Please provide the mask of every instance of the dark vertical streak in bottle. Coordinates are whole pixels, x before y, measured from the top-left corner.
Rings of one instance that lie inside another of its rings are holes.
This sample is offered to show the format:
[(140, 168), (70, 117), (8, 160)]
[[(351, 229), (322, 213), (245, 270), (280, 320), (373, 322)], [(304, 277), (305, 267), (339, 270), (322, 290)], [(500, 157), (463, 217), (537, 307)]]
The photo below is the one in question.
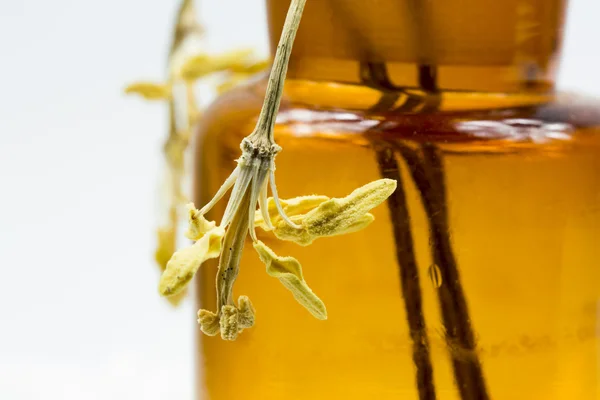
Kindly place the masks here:
[[(432, 144), (424, 144), (419, 154), (408, 148), (401, 148), (401, 152), (408, 165), (421, 196), (423, 205), (428, 216), (432, 257), (440, 272), (443, 284), (437, 289), (442, 317), (452, 361), (456, 384), (462, 400), (489, 400), (481, 365), (478, 358), (474, 333), (471, 324), (465, 296), (460, 280), (459, 269), (451, 246), (444, 171), (440, 153)], [(431, 3), (419, 0), (409, 0), (407, 4), (409, 13), (413, 16), (413, 41), (417, 50), (419, 86), (427, 93), (426, 103), (421, 112), (437, 111), (441, 103), (441, 94), (439, 90), (436, 61), (437, 49), (430, 11)]]
[(424, 90), (425, 94), (424, 99), (424, 106), (420, 111), (421, 113), (437, 111), (441, 104), (441, 94), (439, 91), (437, 84), (437, 66), (429, 64), (418, 64), (418, 80), (420, 88)]
[(376, 112), (383, 112), (393, 110), (396, 103), (403, 94), (407, 100), (395, 110), (408, 111), (413, 111), (423, 104), (427, 105), (427, 100), (423, 96), (405, 91), (405, 88), (396, 86), (390, 80), (385, 62), (382, 62), (380, 56), (374, 52), (374, 46), (369, 40), (368, 36), (361, 31), (360, 26), (354, 19), (353, 15), (349, 12), (335, 0), (322, 0), (330, 2), (330, 7), (336, 11), (336, 18), (345, 25), (345, 33), (349, 35), (356, 44), (360, 55), (360, 82), (365, 85), (381, 92), (381, 96), (378, 102), (371, 107), (369, 111)]
[[(420, 400), (436, 400), (433, 372), (429, 349), (426, 324), (423, 314), (421, 293), (418, 270), (414, 253), (414, 248), (406, 199), (399, 166), (392, 151), (389, 146), (372, 143), (376, 150), (377, 160), (381, 176), (397, 180), (397, 188), (387, 202), (393, 228), (400, 283), (412, 344), (412, 356), (416, 371), (416, 382)], [(362, 62), (360, 70), (360, 78), (364, 84), (382, 91), (382, 96), (379, 101), (370, 111), (392, 109), (401, 92), (394, 88), (388, 77), (387, 70), (384, 63), (374, 63)]]
[(427, 92), (436, 93), (439, 91), (437, 85), (437, 67), (433, 65), (427, 64), (418, 64), (418, 78), (419, 86)]
[[(438, 289), (439, 301), (448, 344), (450, 348), (456, 384), (462, 400), (489, 400), (481, 367), (476, 351), (475, 337), (471, 326), (464, 293), (461, 285), (457, 264), (452, 251), (449, 233), (443, 166), (434, 146), (425, 145), (420, 155), (410, 149), (401, 147), (400, 153), (406, 161), (420, 193), (429, 220), (433, 258), (441, 273), (443, 283)], [(381, 176), (397, 180), (398, 188), (388, 200), (388, 207), (393, 225), (401, 287), (413, 346), (413, 358), (417, 371), (416, 379), (420, 399), (436, 399), (433, 372), (429, 351), (426, 324), (422, 311), (422, 298), (404, 187), (391, 143), (386, 144), (373, 140)], [(417, 53), (418, 84), (424, 95), (409, 93), (401, 87), (396, 87), (390, 79), (385, 62), (370, 52), (371, 48), (351, 17), (340, 12), (339, 17), (345, 21), (363, 52), (360, 68), (360, 81), (365, 85), (381, 91), (382, 96), (368, 112), (435, 112), (439, 109), (442, 99), (437, 80), (437, 66), (435, 62), (435, 43), (432, 33), (428, 7), (428, 3), (418, 0), (409, 0), (407, 12), (412, 15), (415, 46)], [(406, 95), (406, 101), (394, 108), (401, 95)]]
[(444, 326), (447, 344), (450, 350), (456, 383), (462, 400), (485, 400), (489, 399), (481, 365), (477, 353), (475, 335), (472, 327), (464, 292), (461, 284), (459, 270), (453, 252), (449, 234), (448, 211), (447, 207), (445, 181), (441, 157), (438, 150), (431, 144), (422, 145), (421, 155), (408, 148), (399, 146), (400, 152), (406, 161), (414, 181), (421, 195), (423, 205), (427, 214), (430, 228), (432, 257), (440, 272), (442, 284), (438, 289), (439, 302)]
[[(407, 148), (400, 146), (402, 156), (409, 166), (413, 179), (418, 187), (429, 222), (432, 246), (432, 254), (434, 261), (441, 271), (443, 285), (438, 290), (438, 295), (446, 337), (451, 353), (455, 381), (462, 400), (489, 400), (481, 366), (476, 351), (475, 337), (471, 325), (465, 297), (461, 284), (457, 264), (453, 254), (449, 234), (443, 167), (440, 156), (433, 145), (424, 145), (420, 155)], [(419, 112), (438, 110), (441, 98), (437, 88), (435, 68), (420, 66), (419, 82), (427, 94), (424, 107)], [(387, 75), (385, 65), (367, 63), (361, 69), (361, 78), (365, 84), (390, 91), (394, 88)], [(394, 111), (408, 111), (409, 100)], [(402, 244), (396, 239), (397, 252), (402, 251)], [(398, 173), (393, 179), (397, 179), (399, 188), (403, 186)], [(404, 227), (410, 236), (410, 224)], [(395, 225), (398, 221), (393, 213), (391, 214)], [(417, 361), (417, 356), (413, 350), (413, 359)], [(400, 269), (405, 268), (400, 261)], [(431, 363), (428, 354), (427, 361)], [(380, 164), (382, 160), (378, 155)], [(404, 301), (408, 304), (406, 296)]]
[(369, 109), (372, 111), (386, 111), (392, 109), (397, 101), (400, 97), (401, 92), (393, 90), (393, 85), (389, 80), (385, 64), (381, 63), (362, 62), (360, 65), (360, 76), (361, 82), (382, 92), (382, 94), (378, 102)]
[(430, 8), (431, 6), (430, 2), (419, 0), (409, 0), (406, 2), (407, 12), (411, 16), (412, 26), (412, 40), (417, 53), (416, 55), (417, 63), (418, 81), (420, 88), (426, 92), (424, 108), (420, 112), (428, 112), (437, 110), (441, 102), (441, 98), (437, 81), (436, 49), (436, 42), (432, 28)]
[(422, 310), (422, 299), (418, 269), (415, 257), (408, 210), (398, 162), (397, 162), (393, 151), (389, 147), (377, 149), (376, 154), (381, 177), (395, 179), (398, 183), (397, 189), (390, 197), (387, 202), (392, 223), (395, 242), (396, 256), (399, 267), (398, 271), (412, 343), (412, 349), (413, 361), (416, 367), (416, 381), (420, 400), (432, 400), (436, 399), (433, 375), (433, 369), (430, 358), (426, 324)]

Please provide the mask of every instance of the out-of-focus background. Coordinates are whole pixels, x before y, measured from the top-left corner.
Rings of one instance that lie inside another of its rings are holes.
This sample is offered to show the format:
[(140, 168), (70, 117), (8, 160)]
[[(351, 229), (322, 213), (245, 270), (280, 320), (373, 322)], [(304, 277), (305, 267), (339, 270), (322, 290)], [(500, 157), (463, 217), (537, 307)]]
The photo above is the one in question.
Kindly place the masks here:
[[(39, 399), (192, 399), (194, 390), (195, 308), (190, 297), (176, 310), (157, 295), (158, 270), (152, 260), (158, 205), (158, 179), (162, 163), (161, 145), (166, 136), (167, 110), (163, 102), (150, 103), (121, 94), (126, 83), (142, 79), (161, 82), (165, 76), (166, 59), (178, 2), (171, 0), (106, 0), (98, 1), (54, 0), (0, 1), (0, 400)], [(599, 0), (571, 0), (559, 87), (600, 96), (600, 57), (597, 19), (600, 12)], [(263, 0), (199, 0), (198, 12), (207, 31), (207, 45), (215, 51), (249, 45), (265, 56), (268, 52)]]

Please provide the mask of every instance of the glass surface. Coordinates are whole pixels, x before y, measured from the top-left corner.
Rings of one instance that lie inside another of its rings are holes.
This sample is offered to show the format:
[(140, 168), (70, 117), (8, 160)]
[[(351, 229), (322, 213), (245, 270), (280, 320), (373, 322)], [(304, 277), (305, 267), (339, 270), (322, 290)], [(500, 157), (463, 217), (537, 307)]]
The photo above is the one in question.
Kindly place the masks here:
[[(259, 238), (279, 255), (292, 255), (302, 263), (306, 280), (327, 305), (329, 320), (318, 321), (296, 303), (288, 291), (265, 273), (264, 266), (247, 242), (234, 295), (248, 295), (256, 308), (256, 325), (231, 342), (198, 334), (198, 398), (215, 399), (414, 399), (589, 400), (600, 395), (599, 344), (600, 248), (600, 104), (577, 96), (552, 94), (552, 75), (534, 85), (523, 78), (510, 90), (451, 90), (441, 87), (436, 65), (410, 64), (418, 86), (408, 87), (391, 82), (393, 63), (357, 58), (356, 82), (291, 73), (274, 137), (283, 150), (277, 157), (277, 181), (281, 198), (317, 193), (341, 197), (359, 186), (383, 176), (397, 179), (400, 187), (390, 200), (373, 211), (376, 221), (365, 230), (345, 236), (320, 239), (308, 248), (281, 241), (259, 230)], [(195, 202), (204, 204), (234, 168), (241, 138), (252, 131), (263, 101), (265, 78), (221, 96), (204, 117), (196, 137)], [(198, 295), (201, 308), (214, 309), (216, 261), (211, 260), (199, 270)], [(211, 219), (223, 213), (224, 201), (208, 215)], [(293, 69), (309, 61), (301, 55), (297, 57)], [(272, 12), (288, 2), (271, 1)], [(496, 82), (508, 82), (507, 77), (493, 74)], [(468, 81), (468, 70), (461, 70), (462, 81)]]

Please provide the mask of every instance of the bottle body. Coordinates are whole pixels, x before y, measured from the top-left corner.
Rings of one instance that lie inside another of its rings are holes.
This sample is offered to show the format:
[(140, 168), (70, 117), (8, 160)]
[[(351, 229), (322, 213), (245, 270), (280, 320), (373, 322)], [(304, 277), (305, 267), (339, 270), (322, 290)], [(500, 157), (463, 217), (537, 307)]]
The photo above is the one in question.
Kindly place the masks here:
[[(422, 302), (416, 313), (421, 313), (436, 396), (441, 399), (460, 399), (469, 396), (457, 390), (454, 363), (477, 361), (487, 397), (497, 399), (589, 399), (598, 394), (598, 298), (600, 294), (600, 250), (595, 246), (600, 233), (600, 115), (589, 105), (577, 105), (571, 100), (550, 102), (539, 106), (471, 111), (392, 115), (317, 110), (288, 104), (281, 111), (274, 137), (284, 150), (278, 155), (276, 171), (280, 194), (284, 199), (313, 192), (339, 197), (385, 173), (400, 178), (409, 221), (399, 221), (388, 204), (375, 210), (375, 222), (363, 231), (346, 236), (320, 239), (308, 248), (277, 240), (262, 231), (258, 235), (279, 254), (294, 255), (303, 265), (306, 278), (328, 307), (329, 320), (316, 321), (271, 277), (253, 252), (245, 251), (236, 287), (237, 294), (249, 295), (257, 310), (256, 325), (233, 343), (199, 335), (199, 385), (206, 399), (239, 399), (420, 398), (415, 350), (408, 305), (415, 302), (402, 280), (410, 279)], [(231, 93), (218, 101), (203, 125), (197, 141), (196, 202), (206, 202), (235, 165), (240, 139), (251, 129), (260, 106), (260, 83)], [(418, 153), (421, 146), (436, 146), (441, 162), (434, 166), (443, 174), (449, 243), (466, 308), (467, 317), (475, 344), (473, 348), (452, 340), (449, 330), (456, 329), (443, 314), (444, 287), (453, 284), (431, 247), (441, 245), (433, 240), (431, 216), (442, 206), (423, 199), (424, 184), (413, 173), (414, 162), (405, 149)], [(201, 305), (209, 309), (214, 301), (215, 262), (201, 269), (198, 289)], [(399, 224), (412, 237), (415, 266), (410, 277), (403, 276), (402, 251), (395, 237)]]
[[(246, 246), (234, 294), (250, 296), (256, 309), (256, 325), (231, 343), (198, 334), (198, 398), (215, 399), (335, 399), (586, 400), (600, 396), (599, 341), (600, 253), (596, 245), (600, 232), (600, 104), (584, 98), (553, 94), (554, 67), (560, 42), (563, 2), (541, 0), (416, 2), (405, 0), (381, 0), (374, 9), (370, 0), (339, 0), (308, 3), (296, 41), (274, 137), (283, 150), (277, 157), (277, 179), (280, 198), (318, 193), (342, 198), (358, 186), (382, 177), (398, 180), (398, 190), (373, 212), (376, 221), (362, 231), (338, 237), (317, 239), (309, 248), (278, 240), (259, 230), (258, 237), (279, 255), (292, 255), (302, 263), (305, 277), (328, 309), (328, 321), (315, 320), (277, 281), (267, 275), (257, 256)], [(210, 199), (235, 166), (241, 139), (253, 130), (264, 97), (264, 78), (221, 96), (203, 117), (195, 139), (195, 203), (203, 204)], [(214, 310), (216, 260), (202, 265), (197, 281), (199, 307)], [(272, 39), (276, 43), (289, 0), (268, 0)], [(223, 212), (223, 203), (208, 214), (212, 220)]]

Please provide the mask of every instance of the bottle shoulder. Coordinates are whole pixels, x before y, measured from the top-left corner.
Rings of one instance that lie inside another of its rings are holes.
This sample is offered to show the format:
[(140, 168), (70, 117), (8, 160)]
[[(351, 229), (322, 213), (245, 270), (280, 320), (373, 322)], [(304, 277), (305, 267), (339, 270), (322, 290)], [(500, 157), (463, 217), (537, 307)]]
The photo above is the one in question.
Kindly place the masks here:
[[(510, 94), (454, 93), (441, 93), (436, 100), (415, 92), (395, 96), (391, 99), (377, 99), (370, 88), (342, 88), (337, 85), (315, 85), (292, 82), (286, 88), (276, 127), (276, 138), (294, 137), (306, 139), (351, 141), (359, 144), (380, 140), (405, 140), (434, 143), (446, 146), (471, 144), (480, 149), (487, 146), (512, 148), (532, 145), (570, 143), (573, 139), (595, 145), (600, 139), (600, 100), (570, 93), (560, 93), (547, 97), (541, 102), (521, 103)], [(236, 144), (253, 129), (261, 108), (264, 94), (264, 80), (260, 80), (231, 90), (218, 98), (207, 110), (199, 124), (197, 135), (203, 142), (211, 141)], [(336, 100), (347, 107), (332, 107)]]

